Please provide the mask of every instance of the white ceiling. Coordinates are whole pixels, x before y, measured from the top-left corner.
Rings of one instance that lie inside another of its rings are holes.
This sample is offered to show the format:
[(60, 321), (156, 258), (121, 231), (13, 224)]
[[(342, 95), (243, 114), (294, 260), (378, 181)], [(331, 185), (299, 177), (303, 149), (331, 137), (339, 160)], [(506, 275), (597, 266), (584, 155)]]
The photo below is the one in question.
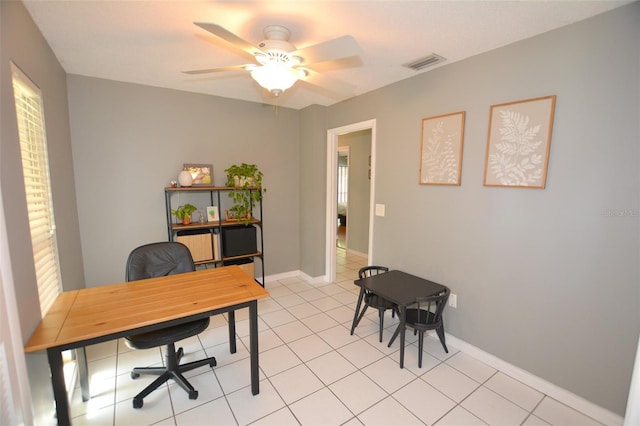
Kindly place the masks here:
[(359, 57), (334, 63), (317, 64), (314, 68), (329, 77), (353, 84), (354, 92), (338, 95), (300, 81), (277, 99), (278, 105), (298, 109), (314, 104), (327, 106), (413, 76), (417, 73), (400, 65), (433, 53), (439, 54), (447, 59), (442, 66), (584, 19), (631, 2), (627, 0), (497, 1), (350, 1), (300, 0), (276, 1), (124, 0), (24, 0), (25, 5), (67, 73), (201, 93), (256, 102), (275, 103), (275, 99), (253, 81), (246, 71), (187, 76), (181, 71), (251, 63), (252, 58), (194, 25), (194, 21), (216, 23), (255, 45), (264, 38), (261, 30), (267, 25), (279, 24), (291, 29), (291, 42), (299, 48), (345, 35), (353, 35), (364, 52)]

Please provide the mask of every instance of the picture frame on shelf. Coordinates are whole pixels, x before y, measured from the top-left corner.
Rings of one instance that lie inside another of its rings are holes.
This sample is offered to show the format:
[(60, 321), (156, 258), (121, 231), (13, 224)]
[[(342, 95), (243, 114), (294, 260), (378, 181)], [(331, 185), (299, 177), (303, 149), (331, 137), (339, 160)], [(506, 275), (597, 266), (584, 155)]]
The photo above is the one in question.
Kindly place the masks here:
[(246, 212), (246, 216), (242, 217), (238, 217), (236, 212), (227, 209), (226, 211), (225, 209), (225, 220), (229, 222), (238, 222), (243, 221), (248, 222), (251, 218), (251, 212), (249, 211)]
[(530, 188), (544, 189), (546, 185), (546, 180), (554, 116), (556, 95), (542, 97), (500, 104), (492, 105), (490, 110), (489, 125), (485, 163), (484, 186)]
[(183, 170), (189, 171), (193, 179), (193, 186), (213, 186), (213, 168), (211, 164), (203, 164), (185, 163), (183, 166)]
[(462, 153), (463, 149), (465, 116), (465, 111), (460, 111), (422, 119), (419, 181), (419, 185), (450, 185), (461, 186)]
[(220, 220), (219, 211), (218, 206), (207, 206), (206, 209), (207, 218), (207, 222), (219, 222)]

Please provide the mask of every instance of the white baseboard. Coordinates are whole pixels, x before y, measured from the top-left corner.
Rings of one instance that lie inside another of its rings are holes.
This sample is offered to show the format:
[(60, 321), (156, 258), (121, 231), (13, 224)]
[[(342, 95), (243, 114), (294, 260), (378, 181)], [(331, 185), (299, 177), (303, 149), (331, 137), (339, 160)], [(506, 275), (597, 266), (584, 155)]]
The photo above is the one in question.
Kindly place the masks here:
[(368, 258), (368, 253), (365, 253), (350, 249), (347, 248), (346, 250), (348, 254), (352, 254), (356, 255), (360, 257)]
[(328, 281), (325, 275), (320, 276), (316, 277), (312, 277), (300, 271), (299, 272), (300, 276), (307, 282), (311, 284), (318, 283), (327, 283)]
[(615, 426), (622, 425), (624, 420), (622, 416), (595, 404), (577, 395), (507, 362), (470, 344), (447, 333), (446, 334), (447, 343), (468, 354), (490, 366), (503, 372), (513, 378), (586, 415), (606, 425)]
[(265, 280), (267, 283), (271, 281), (281, 280), (291, 278), (299, 278), (303, 280), (308, 283), (321, 283), (325, 282), (326, 277), (324, 275), (317, 277), (312, 277), (305, 273), (299, 270), (291, 271), (283, 273), (266, 276)]
[(271, 281), (275, 281), (283, 279), (299, 277), (305, 279), (301, 276), (303, 275), (300, 270), (296, 271), (293, 271), (265, 276), (265, 282), (267, 283)]

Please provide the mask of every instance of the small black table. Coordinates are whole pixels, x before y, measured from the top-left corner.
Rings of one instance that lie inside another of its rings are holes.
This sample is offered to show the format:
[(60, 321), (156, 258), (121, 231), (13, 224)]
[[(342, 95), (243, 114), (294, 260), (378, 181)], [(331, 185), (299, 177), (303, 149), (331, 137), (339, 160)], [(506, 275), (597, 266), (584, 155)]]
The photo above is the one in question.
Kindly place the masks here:
[[(360, 279), (354, 281), (355, 284), (361, 287), (359, 296), (354, 316), (354, 324), (360, 310), (365, 291), (368, 290), (383, 297), (388, 300), (397, 304), (400, 312), (400, 330), (404, 330), (406, 318), (406, 307), (414, 303), (417, 297), (428, 297), (438, 294), (447, 288), (442, 285), (401, 271), (393, 270), (388, 272)], [(401, 331), (400, 335), (400, 368), (404, 368), (405, 333)]]

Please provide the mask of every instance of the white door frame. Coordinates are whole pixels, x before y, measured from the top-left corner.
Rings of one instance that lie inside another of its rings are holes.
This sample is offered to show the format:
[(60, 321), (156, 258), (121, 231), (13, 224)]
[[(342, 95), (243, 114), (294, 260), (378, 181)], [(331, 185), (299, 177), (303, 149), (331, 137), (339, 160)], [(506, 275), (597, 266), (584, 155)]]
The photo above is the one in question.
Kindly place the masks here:
[(335, 281), (336, 275), (336, 248), (337, 228), (336, 224), (337, 200), (337, 165), (338, 157), (337, 153), (338, 143), (338, 137), (341, 135), (358, 131), (371, 129), (371, 174), (369, 220), (368, 263), (372, 257), (374, 216), (375, 173), (376, 133), (376, 119), (365, 121), (328, 130), (327, 135), (327, 165), (326, 236), (325, 273), (325, 281), (330, 282)]

